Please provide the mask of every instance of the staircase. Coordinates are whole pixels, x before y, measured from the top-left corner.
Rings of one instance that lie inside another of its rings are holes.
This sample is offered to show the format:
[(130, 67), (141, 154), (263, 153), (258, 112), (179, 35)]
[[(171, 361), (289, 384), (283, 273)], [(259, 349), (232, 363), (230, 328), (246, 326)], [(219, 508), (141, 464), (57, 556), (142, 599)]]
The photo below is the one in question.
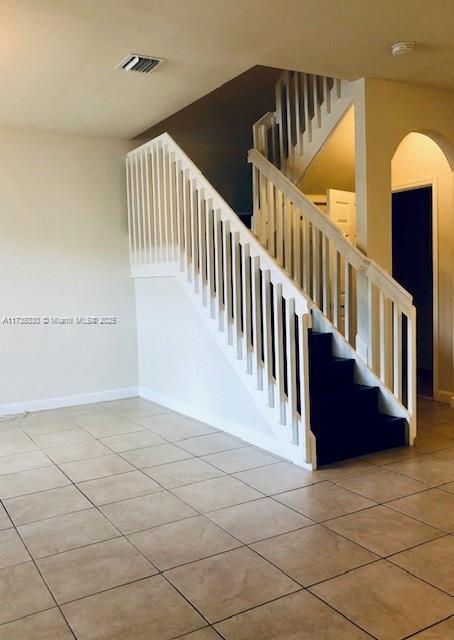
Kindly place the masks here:
[[(171, 276), (177, 278), (275, 436), (272, 451), (310, 470), (331, 462), (406, 443), (412, 444), (416, 431), (415, 400), (415, 312), (410, 295), (382, 269), (353, 246), (324, 214), (298, 190), (294, 183), (305, 164), (297, 157), (303, 146), (312, 155), (341, 116), (350, 100), (346, 83), (313, 77), (284, 74), (282, 82), (292, 82), (297, 96), (297, 86), (311, 86), (299, 111), (288, 103), (285, 119), (282, 103), (273, 117), (255, 126), (256, 147), (248, 153), (252, 165), (254, 197), (253, 232), (248, 229), (168, 134), (164, 134), (127, 154), (127, 186), (131, 271), (133, 277)], [(366, 343), (358, 350), (359, 324), (367, 326)], [(293, 93), (277, 90), (281, 100), (289, 100)], [(321, 134), (309, 136), (318, 127)]]
[(381, 450), (404, 445), (406, 441), (406, 422), (404, 418), (392, 416), (379, 412), (379, 387), (362, 385), (355, 382), (355, 360), (351, 358), (340, 358), (332, 355), (332, 333), (311, 332), (309, 337), (311, 429), (316, 437), (318, 465), (323, 465)]
[(298, 183), (307, 168), (335, 128), (346, 111), (351, 106), (353, 99), (352, 83), (344, 80), (293, 71), (284, 71), (276, 83), (276, 111), (267, 113), (253, 126), (253, 136), (254, 148), (264, 156), (293, 182)]

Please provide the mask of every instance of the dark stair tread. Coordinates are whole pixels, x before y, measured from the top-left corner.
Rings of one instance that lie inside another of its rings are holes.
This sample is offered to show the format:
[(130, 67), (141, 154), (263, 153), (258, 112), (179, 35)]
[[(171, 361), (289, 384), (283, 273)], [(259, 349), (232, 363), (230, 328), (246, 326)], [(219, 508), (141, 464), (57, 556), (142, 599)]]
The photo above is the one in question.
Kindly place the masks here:
[(353, 383), (351, 388), (347, 389), (331, 390), (322, 390), (319, 392), (313, 393), (313, 397), (316, 399), (324, 399), (326, 400), (328, 396), (334, 399), (339, 398), (343, 396), (348, 396), (360, 394), (365, 393), (378, 392), (379, 388), (380, 387), (374, 386), (363, 385), (358, 383)]
[(354, 374), (356, 364), (354, 358), (344, 358), (332, 355), (332, 333), (311, 331), (309, 337), (310, 397), (312, 430), (316, 436), (318, 465), (323, 465), (385, 449), (405, 445), (407, 424), (406, 419), (379, 412), (379, 387), (355, 383)]

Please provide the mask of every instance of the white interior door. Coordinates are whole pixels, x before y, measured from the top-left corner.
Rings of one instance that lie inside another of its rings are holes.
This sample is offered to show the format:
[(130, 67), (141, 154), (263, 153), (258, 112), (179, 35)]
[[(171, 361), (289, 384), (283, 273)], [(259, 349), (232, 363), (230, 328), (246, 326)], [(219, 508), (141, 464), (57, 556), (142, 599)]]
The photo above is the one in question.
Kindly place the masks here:
[(327, 189), (327, 212), (329, 216), (342, 231), (347, 238), (355, 245), (356, 243), (356, 193), (333, 189)]

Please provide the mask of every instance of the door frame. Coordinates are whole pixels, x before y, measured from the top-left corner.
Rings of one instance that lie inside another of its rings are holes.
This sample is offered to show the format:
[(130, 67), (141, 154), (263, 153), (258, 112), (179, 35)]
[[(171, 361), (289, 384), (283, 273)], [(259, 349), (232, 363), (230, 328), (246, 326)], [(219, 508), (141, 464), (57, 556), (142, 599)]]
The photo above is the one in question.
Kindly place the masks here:
[(397, 183), (392, 186), (391, 193), (414, 190), (419, 188), (432, 187), (432, 252), (433, 310), (433, 392), (433, 400), (441, 400), (444, 394), (440, 393), (439, 386), (438, 356), (439, 348), (439, 329), (438, 322), (439, 318), (438, 265), (438, 208), (437, 177), (429, 177), (424, 179), (402, 184)]

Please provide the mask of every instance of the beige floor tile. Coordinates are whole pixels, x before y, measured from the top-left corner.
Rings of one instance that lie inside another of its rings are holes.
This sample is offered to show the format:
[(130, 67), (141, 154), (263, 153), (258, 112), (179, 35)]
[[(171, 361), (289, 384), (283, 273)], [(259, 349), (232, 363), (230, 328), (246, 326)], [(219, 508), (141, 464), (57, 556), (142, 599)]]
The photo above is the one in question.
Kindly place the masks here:
[(297, 584), (252, 551), (245, 547), (202, 560), (168, 571), (165, 575), (176, 587), (210, 622), (214, 622), (299, 589)]
[(312, 472), (312, 476), (315, 482), (327, 480), (335, 480), (342, 477), (345, 477), (370, 468), (369, 464), (363, 460), (359, 459), (350, 459), (322, 467)]
[(172, 442), (183, 439), (216, 432), (218, 430), (209, 425), (176, 413), (170, 413), (165, 415), (151, 416), (138, 421), (141, 425), (163, 437), (167, 440)]
[(161, 405), (141, 399), (143, 403), (116, 405), (112, 405), (110, 409), (119, 414), (133, 421), (139, 420), (146, 417), (168, 413), (172, 413), (169, 409)]
[(63, 416), (56, 420), (52, 420), (47, 422), (43, 421), (31, 422), (26, 421), (21, 425), (21, 429), (30, 436), (34, 436), (65, 431), (68, 430), (72, 430), (78, 426)]
[(112, 451), (94, 439), (89, 443), (68, 445), (50, 448), (45, 450), (46, 455), (56, 464), (60, 464), (107, 455), (111, 455)]
[(64, 614), (79, 640), (102, 640), (110, 638), (117, 640), (170, 640), (183, 634), (205, 626), (206, 622), (166, 580), (159, 575), (95, 595), (63, 606), (62, 609)]
[(373, 468), (347, 477), (336, 480), (336, 484), (366, 497), (377, 502), (385, 502), (423, 490), (427, 488), (425, 484), (418, 481), (381, 468)]
[(43, 452), (36, 450), (37, 451), (24, 452), (22, 453), (5, 456), (0, 457), (0, 476), (29, 470), (43, 467), (52, 466), (52, 462)]
[(108, 504), (102, 507), (102, 510), (107, 516), (123, 533), (128, 534), (195, 515), (194, 510), (176, 497), (167, 492), (163, 491), (154, 494), (133, 498), (119, 502)]
[(425, 453), (436, 452), (454, 447), (454, 443), (453, 439), (447, 437), (428, 430), (418, 433), (414, 443), (414, 449), (419, 452)]
[(8, 529), (12, 527), (13, 526), (4, 508), (0, 502), (0, 531)]
[(172, 523), (164, 525), (129, 536), (134, 545), (145, 555), (161, 570), (165, 570), (230, 550), (242, 545), (240, 543), (203, 516), (196, 516)]
[(225, 640), (366, 640), (371, 637), (359, 629), (307, 591), (299, 591), (231, 618), (216, 625)]
[(142, 471), (158, 482), (167, 489), (171, 489), (193, 483), (218, 477), (223, 476), (225, 473), (218, 469), (198, 458), (191, 458), (166, 464), (142, 469)]
[(450, 493), (454, 493), (454, 482), (450, 482), (452, 483), (443, 484), (445, 485), (440, 486), (440, 490), (447, 491)]
[(138, 468), (146, 468), (193, 457), (190, 453), (173, 444), (167, 443), (168, 444), (157, 445), (150, 447), (124, 452), (123, 457)]
[(210, 626), (195, 632), (180, 637), (179, 640), (222, 640), (221, 636), (214, 631)]
[(115, 454), (109, 455), (66, 463), (60, 465), (61, 470), (75, 483), (109, 476), (123, 473), (134, 470), (134, 467), (127, 462), (121, 457)]
[(246, 544), (295, 530), (313, 524), (312, 521), (270, 498), (261, 499), (237, 505), (209, 513), (207, 517), (237, 538)]
[(374, 505), (375, 503), (364, 497), (336, 485), (331, 482), (322, 482), (317, 484), (292, 491), (275, 496), (275, 499), (284, 504), (289, 506), (317, 522), (323, 521), (366, 508)]
[(40, 558), (90, 544), (117, 537), (120, 535), (113, 525), (96, 509), (82, 511), (35, 522), (18, 527), (19, 532), (33, 557)]
[(7, 456), (32, 451), (38, 449), (29, 436), (20, 429), (9, 429), (4, 432), (0, 432), (0, 456)]
[(388, 506), (433, 526), (448, 532), (454, 532), (454, 495), (439, 489), (431, 489), (390, 502)]
[(452, 617), (447, 620), (433, 626), (413, 636), (412, 635), (412, 640), (446, 640), (454, 637), (454, 617)]
[(389, 560), (425, 581), (454, 596), (454, 536), (445, 536), (390, 557)]
[(21, 539), (15, 530), (16, 529), (8, 529), (0, 532), (0, 569), (25, 562), (30, 561), (31, 559)]
[(286, 462), (278, 462), (278, 463), (248, 470), (234, 474), (239, 479), (248, 485), (268, 495), (271, 495), (295, 489), (304, 486), (312, 484), (316, 481), (313, 476), (312, 472), (308, 471)]
[(73, 512), (84, 510), (91, 507), (90, 503), (75, 486), (66, 486), (10, 499), (5, 501), (5, 505), (13, 520), (16, 525), (20, 525)]
[(101, 442), (112, 450), (117, 453), (161, 444), (165, 443), (165, 440), (161, 437), (147, 430), (143, 430), (134, 432), (107, 437), (102, 439)]
[(234, 478), (223, 476), (225, 477), (216, 478), (173, 489), (173, 493), (192, 506), (199, 511), (204, 513), (223, 508), (262, 497), (258, 492)]
[(252, 548), (305, 587), (320, 582), (377, 559), (376, 555), (368, 551), (319, 525), (315, 525), (254, 544)]
[(79, 429), (74, 423), (73, 429), (50, 433), (37, 435), (33, 435), (32, 438), (36, 445), (42, 449), (63, 446), (86, 444), (91, 444), (95, 442), (95, 438), (80, 427)]
[[(434, 456), (446, 461), (453, 463), (454, 463), (454, 447), (453, 447), (437, 451), (433, 453)], [(454, 440), (451, 441), (454, 443)]]
[(124, 538), (118, 538), (51, 556), (37, 561), (37, 565), (49, 588), (59, 604), (68, 602), (153, 575), (158, 572), (151, 563)]
[[(152, 402), (137, 396), (137, 397), (121, 399), (103, 402), (102, 406), (116, 413), (122, 414), (128, 411), (147, 409), (153, 412), (156, 408), (163, 409), (161, 405)], [(152, 413), (148, 414), (152, 416)]]
[(443, 619), (453, 613), (453, 603), (450, 597), (385, 561), (381, 561), (360, 568), (311, 588), (311, 590), (341, 613), (375, 637), (381, 640), (398, 640)]
[(454, 421), (454, 410), (447, 405), (439, 403), (433, 402), (430, 404), (425, 404), (418, 410), (418, 426), (432, 426), (447, 422), (451, 422)]
[(75, 416), (83, 415), (89, 413), (100, 412), (104, 412), (108, 410), (104, 405), (104, 403), (90, 403), (88, 404), (74, 405), (58, 409), (59, 413), (70, 419), (74, 419)]
[(428, 433), (454, 439), (454, 422), (446, 423), (432, 427), (427, 431)]
[(252, 447), (241, 447), (241, 448), (229, 451), (226, 451), (205, 456), (204, 460), (227, 473), (234, 473), (258, 467), (280, 462), (280, 460), (272, 455)]
[(411, 447), (404, 446), (374, 453), (363, 456), (359, 459), (375, 466), (380, 466), (400, 461), (421, 455)]
[(442, 532), (385, 506), (378, 506), (325, 522), (326, 526), (336, 532), (382, 556), (386, 556), (441, 536)]
[(454, 481), (454, 462), (445, 461), (434, 455), (427, 454), (401, 462), (394, 463), (386, 467), (390, 470), (401, 474), (408, 477), (413, 478), (431, 486), (435, 486), (452, 481)]
[(129, 472), (80, 483), (78, 486), (92, 502), (97, 505), (101, 505), (128, 499), (157, 492), (163, 489), (153, 480), (140, 471), (136, 470)]
[(0, 570), (0, 624), (11, 621), (54, 606), (54, 601), (33, 563), (30, 562), (9, 567)]
[(132, 432), (136, 432), (141, 429), (140, 425), (114, 413), (104, 414), (90, 414), (77, 418), (77, 424), (90, 434), (96, 438), (102, 438), (115, 435)]
[(0, 640), (74, 640), (74, 637), (60, 612), (56, 607), (39, 613), (33, 614), (19, 620), (1, 625), (0, 628)]
[(179, 442), (179, 446), (194, 455), (201, 456), (239, 448), (244, 446), (245, 443), (231, 436), (221, 433), (212, 433), (210, 434), (188, 438)]
[(54, 466), (6, 475), (0, 477), (0, 498), (5, 499), (46, 490), (71, 484), (70, 480), (58, 469)]

